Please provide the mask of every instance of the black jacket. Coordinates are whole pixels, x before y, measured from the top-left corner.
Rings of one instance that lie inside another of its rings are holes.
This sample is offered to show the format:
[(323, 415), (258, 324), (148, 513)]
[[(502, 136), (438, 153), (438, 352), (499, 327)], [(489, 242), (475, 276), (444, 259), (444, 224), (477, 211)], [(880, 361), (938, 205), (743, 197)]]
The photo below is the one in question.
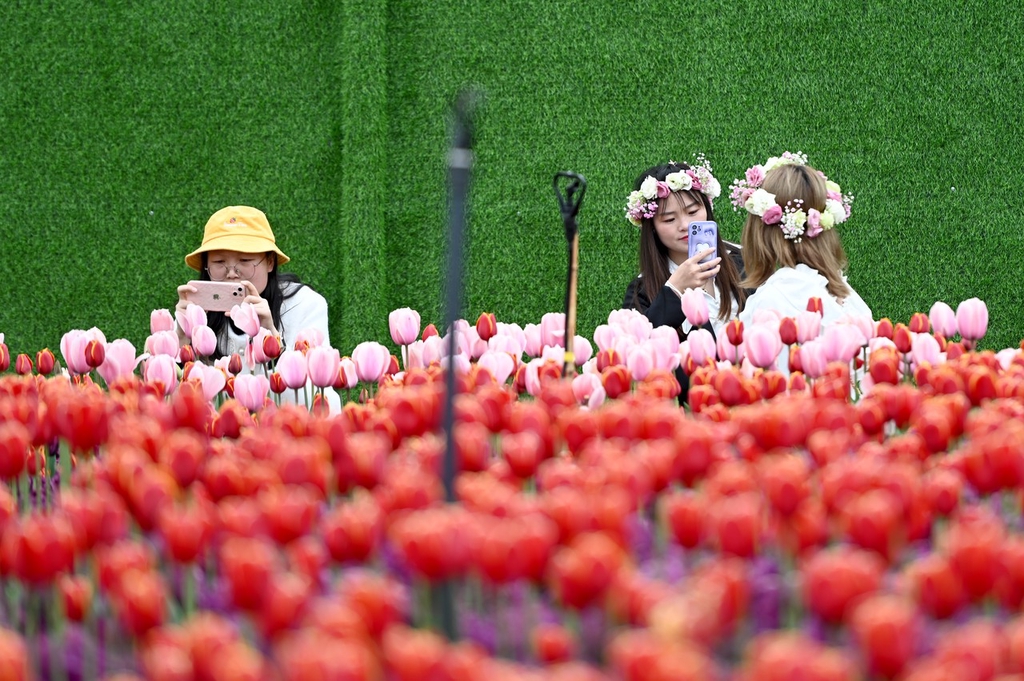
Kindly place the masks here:
[[(669, 286), (663, 286), (653, 301), (650, 301), (641, 284), (642, 278), (638, 276), (628, 284), (622, 308), (638, 310), (646, 316), (653, 326), (670, 326), (676, 329), (680, 337), (680, 342), (686, 339), (688, 333), (684, 334), (682, 328), (685, 317), (682, 310), (679, 296)], [(725, 241), (729, 257), (731, 257), (742, 279), (745, 275), (745, 272), (740, 245)], [(679, 399), (680, 404), (686, 404), (689, 385), (689, 378), (681, 367), (676, 369), (675, 374), (681, 388)], [(701, 327), (709, 331), (718, 342), (710, 320)], [(747, 291), (748, 295), (753, 291)]]

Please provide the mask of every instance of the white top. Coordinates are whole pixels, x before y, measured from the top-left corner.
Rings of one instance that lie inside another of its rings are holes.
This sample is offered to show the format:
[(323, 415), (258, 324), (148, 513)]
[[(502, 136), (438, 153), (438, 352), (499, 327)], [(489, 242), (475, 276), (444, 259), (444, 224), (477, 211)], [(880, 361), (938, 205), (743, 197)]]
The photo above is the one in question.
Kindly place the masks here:
[[(822, 302), (822, 330), (846, 317), (873, 316), (871, 310), (851, 286), (850, 293), (841, 304), (827, 291), (827, 279), (812, 268), (802, 263), (793, 268), (784, 267), (777, 270), (747, 299), (740, 319), (746, 325), (751, 324), (755, 313), (760, 310), (774, 310), (784, 317), (794, 317), (806, 309), (809, 298), (818, 297)], [(788, 347), (784, 347), (778, 361), (779, 370), (788, 375)], [(843, 280), (849, 285), (844, 275)]]
[[(325, 345), (330, 345), (328, 322), (328, 306), (325, 298), (308, 286), (291, 282), (286, 285), (284, 292), (286, 296), (299, 287), (293, 296), (284, 300), (281, 307), (281, 322), (279, 331), (282, 335), (283, 349), (293, 349), (296, 338), (299, 332), (309, 329), (318, 329), (323, 335)], [(249, 338), (243, 333), (234, 333), (230, 323), (226, 323), (224, 329), (226, 333), (224, 345), (225, 355), (229, 355), (237, 352), (244, 359)], [(341, 412), (340, 397), (332, 387), (324, 390), (332, 414)], [(284, 391), (281, 396), (283, 402), (295, 403), (295, 391), (289, 389)], [(308, 389), (311, 405), (314, 388), (309, 382)], [(243, 360), (242, 373), (251, 373)]]
[[(721, 338), (729, 321), (737, 317), (738, 302), (733, 298), (731, 313), (727, 319), (723, 320), (719, 318), (721, 304), (720, 293), (717, 286), (712, 286), (713, 293), (709, 293), (703, 286), (701, 289), (708, 307), (709, 317), (716, 339)], [(669, 275), (673, 274), (678, 268), (677, 264), (668, 258)], [(686, 335), (693, 327), (689, 320), (684, 320), (682, 330)], [(671, 287), (678, 295), (682, 293)]]

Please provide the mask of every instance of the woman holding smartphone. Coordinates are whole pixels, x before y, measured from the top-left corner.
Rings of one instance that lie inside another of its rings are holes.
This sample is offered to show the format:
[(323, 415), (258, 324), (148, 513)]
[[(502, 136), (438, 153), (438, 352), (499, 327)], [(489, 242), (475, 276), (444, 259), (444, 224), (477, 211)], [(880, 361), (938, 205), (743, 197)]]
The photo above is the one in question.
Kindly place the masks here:
[[(689, 245), (691, 222), (714, 222), (712, 202), (721, 192), (720, 186), (713, 176), (710, 165), (703, 156), (698, 156), (695, 165), (671, 162), (648, 169), (637, 178), (626, 208), (626, 218), (640, 230), (639, 255), (640, 273), (627, 287), (623, 307), (639, 310), (656, 326), (676, 327), (682, 340), (692, 330), (681, 309), (681, 294), (687, 289), (701, 289), (709, 306), (710, 320), (705, 326), (717, 339), (724, 331), (724, 326), (742, 310), (747, 293), (740, 286), (743, 270), (743, 261), (737, 245), (724, 241), (715, 229), (715, 249), (698, 252), (691, 257)], [(682, 384), (684, 395), (688, 385)]]
[[(274, 234), (264, 213), (256, 208), (244, 206), (230, 206), (217, 211), (206, 223), (202, 245), (185, 257), (186, 265), (199, 272), (202, 281), (240, 283), (245, 288), (243, 301), (252, 305), (258, 317), (260, 326), (281, 338), (283, 347), (292, 348), (299, 332), (314, 329), (322, 334), (325, 344), (329, 344), (328, 305), (324, 298), (292, 274), (279, 272), (279, 266), (290, 260), (277, 246)], [(212, 311), (207, 313), (208, 324), (218, 337), (216, 357), (243, 354), (249, 338), (224, 312)], [(175, 310), (183, 313), (189, 303), (189, 296), (197, 293), (196, 287), (186, 283), (177, 289), (179, 298)], [(179, 327), (179, 336), (185, 341)]]

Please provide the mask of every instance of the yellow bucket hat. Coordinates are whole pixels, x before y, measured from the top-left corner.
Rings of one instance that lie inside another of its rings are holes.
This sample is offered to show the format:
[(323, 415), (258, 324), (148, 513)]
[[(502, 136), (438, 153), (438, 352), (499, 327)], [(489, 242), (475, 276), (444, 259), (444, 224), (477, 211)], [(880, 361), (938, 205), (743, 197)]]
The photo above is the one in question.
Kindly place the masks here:
[(185, 257), (186, 264), (193, 269), (199, 271), (202, 266), (202, 253), (217, 250), (227, 250), (245, 253), (264, 253), (272, 250), (278, 255), (278, 265), (286, 263), (291, 259), (277, 247), (274, 235), (265, 214), (258, 209), (246, 206), (228, 206), (213, 214), (206, 224), (202, 243), (200, 247)]

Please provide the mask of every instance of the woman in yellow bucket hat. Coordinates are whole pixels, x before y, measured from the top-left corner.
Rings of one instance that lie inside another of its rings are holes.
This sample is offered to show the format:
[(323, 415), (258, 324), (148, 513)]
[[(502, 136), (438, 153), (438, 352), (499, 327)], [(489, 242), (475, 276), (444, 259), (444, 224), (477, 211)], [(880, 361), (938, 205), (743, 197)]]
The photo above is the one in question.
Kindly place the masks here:
[[(185, 257), (186, 265), (199, 272), (202, 280), (242, 282), (246, 289), (246, 296), (242, 302), (249, 303), (258, 316), (259, 326), (271, 335), (280, 337), (284, 349), (292, 349), (300, 334), (305, 338), (321, 336), (323, 345), (329, 345), (328, 306), (325, 298), (290, 273), (280, 273), (278, 267), (291, 260), (278, 246), (266, 215), (258, 209), (247, 206), (228, 206), (214, 213), (206, 224), (201, 245)], [(244, 358), (250, 337), (223, 312), (207, 312), (207, 322), (217, 337), (217, 356), (229, 356), (236, 353)], [(192, 285), (185, 284), (177, 288), (179, 298), (175, 311), (183, 315), (188, 305), (188, 294), (197, 291)], [(341, 408), (337, 394), (329, 388), (328, 397), (333, 411)]]

